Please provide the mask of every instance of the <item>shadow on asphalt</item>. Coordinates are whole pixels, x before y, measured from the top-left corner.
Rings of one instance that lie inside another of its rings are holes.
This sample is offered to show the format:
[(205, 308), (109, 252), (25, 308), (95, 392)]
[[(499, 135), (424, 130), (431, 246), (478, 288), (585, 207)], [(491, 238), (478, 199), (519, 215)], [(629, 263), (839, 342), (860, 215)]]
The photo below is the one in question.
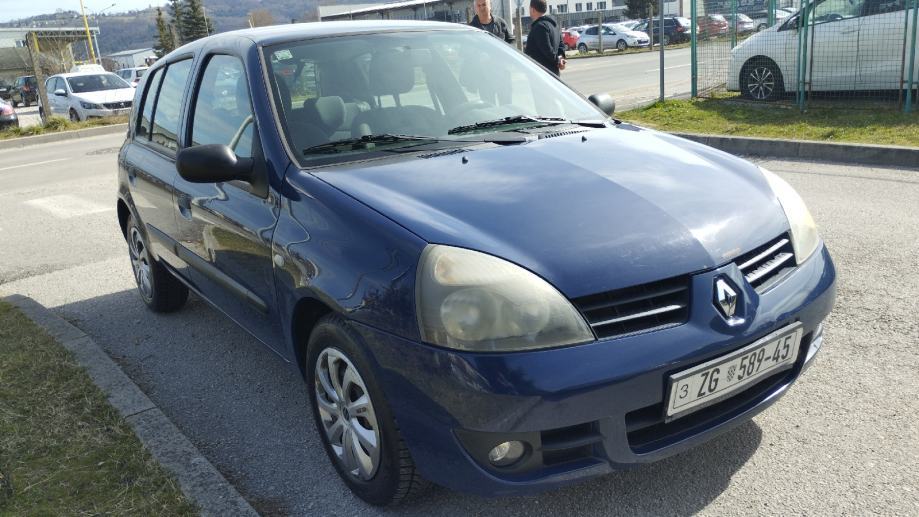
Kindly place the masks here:
[(407, 504), (383, 511), (365, 505), (349, 493), (328, 462), (307, 406), (306, 388), (298, 372), (217, 311), (193, 295), (182, 312), (160, 316), (149, 312), (132, 289), (58, 307), (55, 311), (92, 337), (263, 515), (374, 515), (459, 515), (482, 514), (517, 515), (638, 515), (691, 514), (702, 510), (727, 488), (733, 475), (747, 462), (762, 442), (762, 430), (752, 421), (699, 447), (672, 458), (534, 496), (487, 499), (436, 488)]

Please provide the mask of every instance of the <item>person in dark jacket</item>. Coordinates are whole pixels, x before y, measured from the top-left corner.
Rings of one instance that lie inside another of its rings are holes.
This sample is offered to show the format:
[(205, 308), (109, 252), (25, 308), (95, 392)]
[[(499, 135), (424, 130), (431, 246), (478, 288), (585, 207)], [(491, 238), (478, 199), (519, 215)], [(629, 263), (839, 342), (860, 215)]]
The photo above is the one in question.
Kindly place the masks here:
[(547, 0), (530, 0), (530, 15), (532, 22), (525, 49), (525, 53), (557, 76), (565, 67), (565, 49), (558, 24), (552, 17), (546, 14), (547, 8)]
[(490, 0), (475, 0), (474, 6), (476, 13), (469, 25), (488, 32), (510, 44), (514, 44), (515, 40), (513, 33), (506, 23), (502, 18), (492, 15)]

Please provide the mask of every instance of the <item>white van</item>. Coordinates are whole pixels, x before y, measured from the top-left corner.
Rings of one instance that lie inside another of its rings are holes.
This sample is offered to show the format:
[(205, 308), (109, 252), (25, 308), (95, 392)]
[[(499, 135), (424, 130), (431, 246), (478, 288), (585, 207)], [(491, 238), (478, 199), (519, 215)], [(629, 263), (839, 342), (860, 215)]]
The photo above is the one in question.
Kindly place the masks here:
[[(806, 38), (807, 54), (806, 78), (812, 91), (895, 90), (901, 88), (901, 80), (908, 80), (910, 50), (905, 42), (912, 33), (912, 8), (906, 13), (906, 4), (912, 5), (914, 0), (818, 0), (809, 16), (811, 24)], [(800, 12), (786, 20), (747, 39), (732, 50), (727, 85), (728, 91), (739, 91), (745, 96), (755, 100), (773, 100), (797, 89), (796, 76), (799, 36), (797, 27)], [(914, 76), (919, 79), (919, 52), (917, 52)], [(910, 19), (908, 28), (904, 18)]]

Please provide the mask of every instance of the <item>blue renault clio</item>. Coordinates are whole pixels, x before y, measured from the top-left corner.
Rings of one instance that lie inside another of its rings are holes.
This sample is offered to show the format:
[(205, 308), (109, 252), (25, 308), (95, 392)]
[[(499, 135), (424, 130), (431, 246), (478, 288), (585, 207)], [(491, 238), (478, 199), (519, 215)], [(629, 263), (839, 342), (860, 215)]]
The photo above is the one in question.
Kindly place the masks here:
[(408, 22), (345, 22), (280, 26), (215, 35), (181, 47), (154, 64), (138, 86), (128, 135), (119, 155), (118, 215), (142, 300), (155, 312), (178, 311), (193, 290), (305, 376), (315, 426), (340, 477), (362, 499), (377, 506), (397, 502), (432, 482), (458, 490), (495, 495), (540, 490), (675, 455), (743, 422), (778, 400), (809, 365), (822, 344), (823, 324), (835, 301), (835, 269), (808, 210), (796, 192), (776, 174), (715, 149), (612, 119), (614, 104), (606, 94), (584, 98), (522, 54), (482, 31), (455, 24)]

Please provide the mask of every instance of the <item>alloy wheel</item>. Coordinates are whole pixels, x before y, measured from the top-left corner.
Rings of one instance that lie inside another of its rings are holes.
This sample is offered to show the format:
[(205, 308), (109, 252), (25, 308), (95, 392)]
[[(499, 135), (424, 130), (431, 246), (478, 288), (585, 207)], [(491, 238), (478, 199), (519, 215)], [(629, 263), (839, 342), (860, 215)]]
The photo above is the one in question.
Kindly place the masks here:
[(747, 86), (748, 92), (751, 97), (757, 100), (764, 100), (769, 98), (773, 95), (776, 85), (776, 79), (774, 73), (769, 67), (763, 66), (756, 66), (751, 69), (748, 76), (749, 80)]
[(365, 382), (352, 362), (337, 348), (326, 348), (320, 353), (315, 366), (315, 395), (323, 429), (339, 463), (345, 471), (355, 477), (365, 481), (373, 478), (379, 466), (381, 442), (380, 427)]
[(130, 257), (135, 278), (139, 291), (146, 301), (153, 299), (153, 289), (152, 272), (149, 255), (147, 248), (139, 231), (136, 227), (132, 227), (130, 231), (129, 250)]

